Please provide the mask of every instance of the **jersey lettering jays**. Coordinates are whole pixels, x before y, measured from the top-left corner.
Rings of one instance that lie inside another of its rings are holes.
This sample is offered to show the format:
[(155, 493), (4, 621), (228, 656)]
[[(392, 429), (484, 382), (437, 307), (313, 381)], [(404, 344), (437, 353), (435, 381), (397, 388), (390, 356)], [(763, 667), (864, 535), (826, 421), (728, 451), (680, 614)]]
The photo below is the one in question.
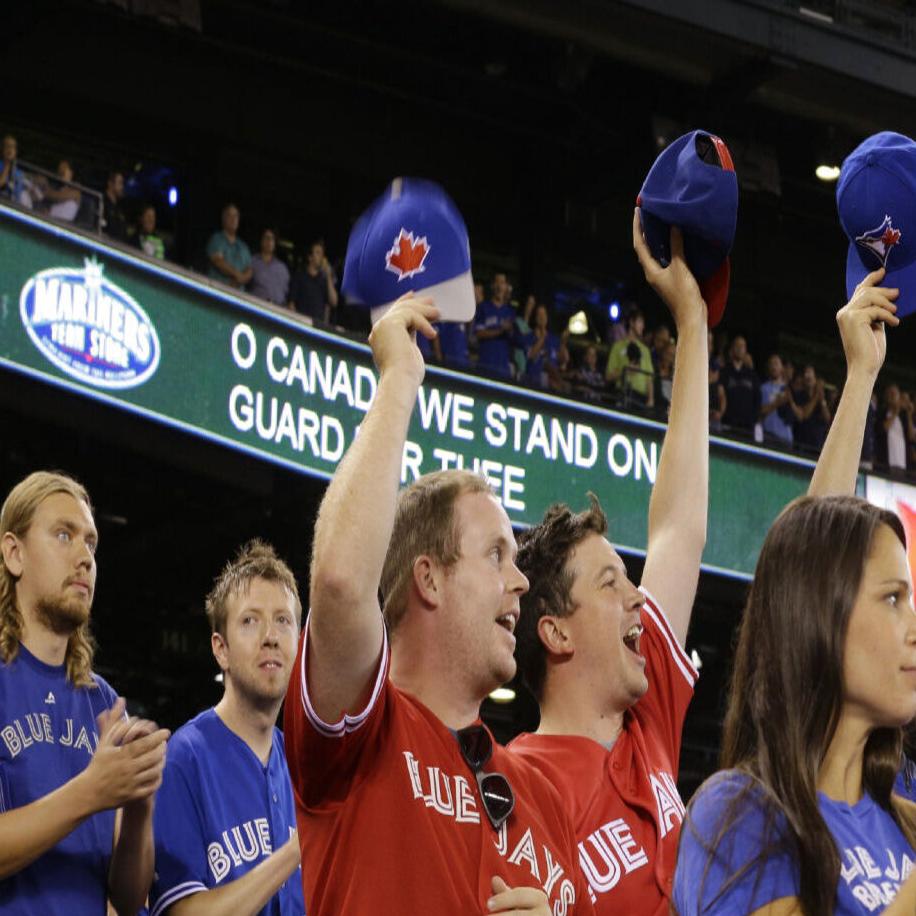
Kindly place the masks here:
[(308, 628), (307, 624), (286, 702), (285, 727), (290, 770), (295, 790), (308, 916), (344, 913), (430, 911), (445, 914), (485, 913), (493, 876), (501, 876), (511, 887), (528, 886), (543, 888), (554, 916), (592, 913), (587, 887), (578, 869), (574, 835), (555, 789), (537, 771), (496, 745), (485, 771), (505, 774), (516, 796), (516, 809), (499, 831), (494, 830), (484, 812), (473, 773), (462, 758), (454, 734), (422, 703), (395, 687), (388, 678), (388, 649), (386, 640), (372, 692), (365, 709), (336, 723), (324, 723), (311, 707), (307, 687)]
[(680, 827), (686, 811), (675, 784), (683, 723), (698, 673), (676, 639), (665, 616), (649, 595), (641, 615), (644, 629), (641, 645), (645, 658), (650, 691), (625, 715), (623, 730), (611, 750), (590, 739), (579, 736), (522, 735), (510, 744), (509, 750), (537, 764), (559, 789), (574, 820), (580, 866), (589, 886), (596, 913), (638, 912), (660, 916), (668, 915)]

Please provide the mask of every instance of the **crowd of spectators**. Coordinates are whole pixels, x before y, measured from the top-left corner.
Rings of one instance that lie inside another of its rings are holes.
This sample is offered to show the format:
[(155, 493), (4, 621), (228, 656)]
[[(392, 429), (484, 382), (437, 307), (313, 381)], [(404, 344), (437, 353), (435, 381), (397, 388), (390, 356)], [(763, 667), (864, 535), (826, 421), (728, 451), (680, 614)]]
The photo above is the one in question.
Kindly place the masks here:
[[(475, 282), (476, 314), (470, 323), (440, 323), (436, 340), (419, 342), (428, 361), (454, 369), (475, 371), (498, 379), (660, 419), (668, 418), (677, 346), (666, 323), (649, 329), (641, 309), (629, 306), (620, 322), (612, 323), (606, 337), (570, 334), (567, 321), (534, 295), (516, 301), (507, 273), (498, 270), (491, 278), (488, 297), (482, 284)], [(711, 431), (816, 456), (826, 439), (839, 393), (811, 364), (797, 365), (777, 352), (769, 355), (762, 378), (758, 373), (744, 336), (721, 337), (717, 348), (710, 331), (709, 394)], [(227, 202), (220, 213), (220, 227), (209, 236), (204, 249), (206, 273), (212, 280), (302, 315), (317, 324), (347, 326), (338, 279), (321, 239), (312, 240), (294, 271), (277, 251), (280, 238), (275, 227), (262, 227), (258, 251), (254, 256), (240, 232), (242, 212), (234, 202)], [(19, 164), (17, 139), (9, 134), (3, 137), (0, 170), (0, 196), (62, 222), (76, 222), (85, 211), (85, 197), (68, 159), (60, 159), (55, 173), (40, 174)], [(873, 395), (862, 455), (863, 466), (885, 469), (895, 476), (916, 472), (916, 427), (913, 414), (916, 396), (892, 383)], [(157, 229), (157, 212), (153, 203), (142, 202), (132, 222), (126, 214), (124, 173), (111, 171), (94, 217), (97, 229), (112, 240), (135, 247), (150, 258), (165, 259), (171, 256), (170, 237)]]

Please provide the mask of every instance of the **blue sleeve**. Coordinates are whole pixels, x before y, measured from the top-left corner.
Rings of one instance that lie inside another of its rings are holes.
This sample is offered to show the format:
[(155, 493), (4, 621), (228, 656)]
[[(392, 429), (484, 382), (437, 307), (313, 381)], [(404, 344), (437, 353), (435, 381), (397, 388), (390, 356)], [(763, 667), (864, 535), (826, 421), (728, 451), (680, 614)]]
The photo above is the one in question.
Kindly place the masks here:
[(479, 330), (486, 329), (487, 314), (488, 310), (484, 304), (481, 304), (478, 308), (474, 318), (474, 328), (475, 332)]
[(194, 788), (195, 776), (191, 756), (180, 743), (173, 746), (170, 742), (162, 784), (156, 796), (154, 812), (155, 866), (154, 880), (150, 894), (150, 916), (159, 916), (178, 900), (195, 893), (208, 890), (207, 847), (198, 813), (198, 800), (202, 794)]
[[(747, 778), (733, 772), (724, 772), (714, 776), (700, 789), (689, 807), (688, 816), (682, 828), (673, 892), (675, 906), (679, 916), (728, 916), (750, 913), (778, 899), (797, 896), (799, 892), (797, 866), (779, 843), (784, 834), (784, 820), (780, 817), (769, 829), (760, 791), (753, 790), (741, 799), (735, 818), (724, 834), (720, 837), (723, 821), (733, 815), (733, 802), (748, 783)], [(773, 852), (761, 858), (761, 854), (768, 850)]]

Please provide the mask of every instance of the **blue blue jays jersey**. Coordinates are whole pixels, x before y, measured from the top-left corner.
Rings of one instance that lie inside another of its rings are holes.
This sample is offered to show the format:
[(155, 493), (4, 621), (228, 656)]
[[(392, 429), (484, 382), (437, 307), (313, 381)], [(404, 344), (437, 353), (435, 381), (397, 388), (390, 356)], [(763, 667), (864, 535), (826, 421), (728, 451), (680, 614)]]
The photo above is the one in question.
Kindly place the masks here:
[[(175, 732), (169, 742), (163, 783), (156, 797), (154, 820), (156, 851), (156, 873), (150, 898), (152, 916), (158, 916), (183, 897), (223, 886), (245, 875), (289, 839), (296, 825), (295, 808), (282, 733), (274, 728), (273, 747), (265, 767), (248, 745), (225, 725), (212, 708), (195, 717)], [(301, 870), (297, 868), (258, 916), (303, 916), (304, 910)]]
[[(49, 794), (83, 771), (91, 760), (98, 742), (96, 718), (117, 701), (113, 689), (100, 677), (93, 675), (96, 687), (74, 687), (67, 679), (64, 666), (45, 665), (21, 646), (15, 659), (9, 664), (0, 663), (0, 813), (19, 808)], [(0, 910), (5, 916), (97, 914), (105, 916), (108, 872), (112, 852), (115, 815), (113, 809), (94, 814), (33, 863), (0, 883)]]

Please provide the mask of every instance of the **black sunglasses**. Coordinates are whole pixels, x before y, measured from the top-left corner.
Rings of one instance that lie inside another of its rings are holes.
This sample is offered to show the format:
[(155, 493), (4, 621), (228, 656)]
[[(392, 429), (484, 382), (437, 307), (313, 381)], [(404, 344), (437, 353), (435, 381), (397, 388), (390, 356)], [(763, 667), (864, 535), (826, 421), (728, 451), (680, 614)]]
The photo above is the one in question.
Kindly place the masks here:
[(474, 725), (457, 731), (456, 736), (463, 759), (473, 771), (476, 778), (480, 795), (488, 818), (494, 829), (498, 830), (511, 814), (515, 804), (514, 794), (507, 778), (501, 773), (483, 773), (482, 769), (492, 756), (492, 741), (489, 734), (482, 725)]

